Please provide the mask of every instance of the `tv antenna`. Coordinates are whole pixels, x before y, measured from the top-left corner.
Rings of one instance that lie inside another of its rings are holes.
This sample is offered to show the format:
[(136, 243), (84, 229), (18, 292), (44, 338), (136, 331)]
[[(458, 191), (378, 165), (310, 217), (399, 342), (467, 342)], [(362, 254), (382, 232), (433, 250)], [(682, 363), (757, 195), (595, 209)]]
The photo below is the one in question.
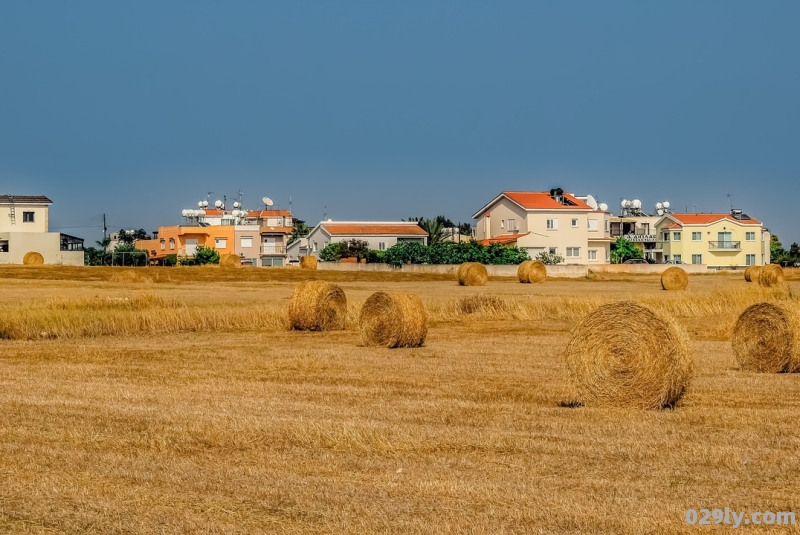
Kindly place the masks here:
[(732, 202), (731, 198), (731, 194), (729, 193), (728, 192), (727, 197), (729, 201), (730, 209), (733, 210)]

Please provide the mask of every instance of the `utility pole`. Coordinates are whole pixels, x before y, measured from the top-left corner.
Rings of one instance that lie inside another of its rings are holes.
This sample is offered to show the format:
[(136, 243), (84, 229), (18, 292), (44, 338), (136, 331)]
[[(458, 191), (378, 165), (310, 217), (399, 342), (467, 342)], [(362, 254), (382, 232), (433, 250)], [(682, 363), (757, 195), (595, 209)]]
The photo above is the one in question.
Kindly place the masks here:
[(105, 240), (107, 236), (107, 235), (106, 214), (104, 212), (103, 217), (103, 222), (104, 240)]

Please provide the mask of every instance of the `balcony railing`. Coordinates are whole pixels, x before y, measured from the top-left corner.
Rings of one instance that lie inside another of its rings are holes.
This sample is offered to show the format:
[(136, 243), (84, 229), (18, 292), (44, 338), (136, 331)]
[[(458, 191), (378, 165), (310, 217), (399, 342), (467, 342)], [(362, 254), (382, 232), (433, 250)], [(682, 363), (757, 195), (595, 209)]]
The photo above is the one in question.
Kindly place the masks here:
[(655, 229), (648, 226), (641, 226), (633, 228), (631, 227), (627, 227), (624, 232), (622, 228), (612, 226), (610, 229), (610, 235), (614, 237), (622, 236), (635, 235), (650, 235), (655, 234)]
[(262, 245), (261, 250), (261, 255), (282, 255), (286, 254), (286, 246), (280, 245), (273, 245)]
[(741, 250), (741, 241), (709, 241), (709, 249), (712, 250), (735, 251)]

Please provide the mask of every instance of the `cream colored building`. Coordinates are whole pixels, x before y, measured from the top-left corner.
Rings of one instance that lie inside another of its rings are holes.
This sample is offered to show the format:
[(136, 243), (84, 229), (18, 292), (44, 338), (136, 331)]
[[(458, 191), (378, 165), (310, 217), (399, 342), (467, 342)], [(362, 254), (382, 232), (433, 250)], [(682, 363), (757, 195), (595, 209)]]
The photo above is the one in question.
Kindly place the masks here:
[(307, 253), (319, 257), (320, 251), (330, 244), (336, 242), (348, 241), (355, 239), (368, 242), (368, 249), (383, 251), (400, 242), (415, 242), (425, 245), (428, 235), (416, 222), (357, 222), (333, 221), (329, 220), (320, 223), (307, 235)]
[(610, 220), (610, 236), (615, 240), (622, 237), (633, 243), (642, 253), (643, 258), (656, 263), (663, 263), (663, 245), (655, 226), (662, 217), (649, 215), (637, 216), (630, 215), (616, 216), (611, 215)]
[(527, 250), (532, 259), (540, 253), (546, 252), (563, 256), (565, 264), (578, 264), (582, 265), (603, 264), (609, 263), (611, 238), (609, 234), (610, 212), (593, 208), (581, 199), (555, 188), (549, 192), (503, 192), (472, 215), (476, 219), (475, 238), (485, 244), (498, 243), (513, 245)]
[(762, 265), (770, 263), (770, 233), (761, 222), (733, 209), (731, 213), (701, 214), (666, 214), (656, 224), (658, 236), (662, 244), (664, 261), (687, 264), (700, 264), (712, 267), (743, 267), (751, 265)]
[(64, 265), (84, 265), (83, 240), (69, 235), (49, 231), (49, 207), (53, 202), (45, 196), (32, 196), (0, 195), (0, 247), (0, 264), (22, 264), (25, 254), (29, 252), (38, 252), (43, 256), (45, 264)]

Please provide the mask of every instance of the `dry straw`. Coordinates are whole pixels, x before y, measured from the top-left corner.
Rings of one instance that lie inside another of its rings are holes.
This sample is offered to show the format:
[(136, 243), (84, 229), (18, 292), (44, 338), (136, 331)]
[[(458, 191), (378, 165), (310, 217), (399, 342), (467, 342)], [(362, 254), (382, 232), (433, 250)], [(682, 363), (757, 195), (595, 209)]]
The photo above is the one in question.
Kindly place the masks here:
[(295, 289), (290, 299), (289, 308), (289, 320), (291, 328), (295, 330), (321, 331), (344, 330), (347, 313), (347, 303), (344, 291), (337, 285), (323, 281), (306, 281), (300, 283)]
[(30, 251), (25, 254), (23, 258), (23, 265), (44, 265), (44, 260), (43, 256), (39, 253), (34, 251)]
[(300, 268), (305, 269), (312, 270), (316, 270), (317, 268), (318, 261), (316, 257), (312, 255), (307, 255), (300, 258)]
[(426, 311), (419, 297), (413, 294), (401, 291), (383, 291), (372, 294), (362, 306), (359, 317), (359, 326), (362, 340), (365, 345), (392, 348), (404, 347), (405, 348), (422, 346), (426, 338), (428, 327), (428, 319)]
[(224, 254), (220, 259), (219, 263), (220, 267), (227, 268), (238, 268), (242, 266), (241, 259), (238, 255), (234, 254)]
[(758, 282), (758, 276), (761, 270), (761, 266), (752, 265), (752, 266), (747, 267), (744, 273), (744, 277), (747, 282)]
[(484, 286), (488, 280), (488, 272), (486, 268), (483, 264), (475, 262), (467, 262), (460, 265), (457, 272), (457, 278), (460, 285), (465, 286)]
[(734, 326), (731, 338), (731, 345), (736, 359), (742, 370), (769, 373), (794, 372), (800, 371), (800, 311), (795, 304), (776, 304), (763, 302), (752, 305), (741, 314)]
[(674, 266), (667, 269), (662, 273), (661, 280), (661, 285), (664, 290), (685, 290), (688, 286), (688, 282), (689, 282), (687, 273), (679, 267)]
[(690, 382), (693, 365), (688, 346), (688, 335), (670, 318), (661, 316), (646, 307), (630, 301), (621, 301), (599, 307), (585, 318), (573, 331), (565, 355), (571, 382), (580, 403), (587, 406), (597, 406), (652, 409), (674, 406), (684, 393)]
[(543, 282), (546, 278), (547, 274), (546, 267), (542, 262), (529, 260), (521, 263), (518, 269), (518, 278), (520, 283), (536, 283)]
[(783, 270), (779, 264), (767, 264), (758, 271), (758, 276), (757, 280), (760, 286), (765, 287), (779, 287), (785, 285), (785, 279)]

